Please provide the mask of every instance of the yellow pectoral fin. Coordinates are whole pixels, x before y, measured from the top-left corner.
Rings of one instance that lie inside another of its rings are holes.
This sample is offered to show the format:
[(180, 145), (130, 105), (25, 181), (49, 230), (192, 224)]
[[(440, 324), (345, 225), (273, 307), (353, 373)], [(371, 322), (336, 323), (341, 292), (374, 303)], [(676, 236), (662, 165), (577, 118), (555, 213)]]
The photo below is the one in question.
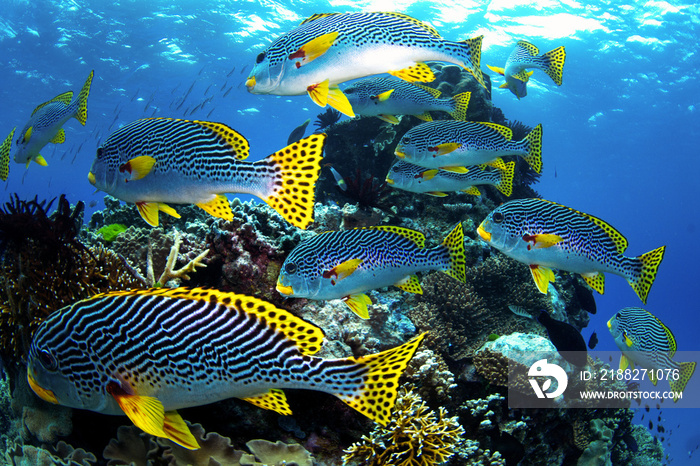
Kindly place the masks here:
[[(41, 155), (37, 154), (34, 158), (33, 160), (38, 164), (41, 166), (48, 166), (48, 164), (46, 160)], [(29, 163), (28, 161), (27, 166)]]
[(295, 52), (289, 55), (288, 59), (301, 59), (296, 64), (297, 68), (307, 64), (326, 53), (333, 44), (337, 38), (339, 33), (336, 31), (321, 35), (311, 40), (301, 47)]
[(539, 249), (548, 248), (553, 246), (564, 240), (561, 236), (553, 234), (536, 234), (538, 235), (533, 235), (529, 241), (533, 241), (533, 249)]
[(421, 173), (421, 177), (425, 180), (430, 180), (436, 176), (439, 171), (438, 169), (431, 169), (425, 171)]
[(446, 171), (460, 174), (464, 174), (469, 172), (469, 169), (465, 167), (461, 166), (447, 166), (443, 167), (440, 167), (440, 169)]
[(387, 114), (379, 114), (381, 115), (377, 115), (377, 117), (384, 121), (395, 125), (399, 124), (399, 120), (396, 116)]
[(437, 150), (437, 155), (443, 155), (448, 154), (458, 149), (463, 145), (459, 143), (444, 143), (436, 146), (435, 147)]
[(344, 279), (348, 277), (354, 273), (363, 261), (362, 259), (349, 259), (336, 266), (328, 272), (324, 273), (324, 278), (329, 278), (334, 277), (338, 280)]
[(430, 82), (435, 80), (435, 76), (429, 66), (422, 62), (418, 62), (411, 66), (400, 70), (388, 71), (387, 73), (397, 77), (408, 82)]
[(320, 83), (314, 84), (307, 87), (307, 91), (309, 95), (313, 102), (322, 107), (326, 106), (328, 102), (329, 81), (328, 79)]
[(604, 294), (605, 286), (605, 278), (604, 274), (599, 272), (594, 272), (596, 273), (584, 274), (581, 275), (584, 280), (589, 286), (600, 294)]
[(480, 196), (481, 194), (480, 190), (475, 186), (472, 186), (468, 188), (461, 191), (467, 194), (473, 195)]
[(376, 98), (379, 102), (383, 102), (387, 100), (391, 95), (394, 91), (394, 89), (390, 89), (390, 90), (383, 92), (377, 95)]
[(634, 344), (634, 342), (628, 337), (626, 333), (623, 333), (624, 337), (625, 344), (629, 347), (631, 348)]
[(533, 279), (539, 290), (543, 294), (547, 294), (548, 290), (548, 284), (555, 281), (555, 276), (553, 272), (550, 268), (537, 265), (534, 264), (529, 266)]
[(30, 139), (33, 131), (33, 127), (29, 127), (25, 133), (24, 137), (22, 142), (28, 142)]
[(242, 399), (260, 408), (273, 411), (283, 415), (291, 415), (292, 411), (288, 404), (285, 393), (279, 389), (272, 389), (266, 393), (259, 395), (244, 398)]
[(141, 216), (146, 222), (152, 226), (157, 227), (159, 223), (158, 216), (159, 207), (159, 203), (151, 202), (137, 202), (136, 205)]
[(368, 305), (372, 303), (369, 297), (365, 294), (355, 294), (342, 299), (348, 307), (356, 314), (363, 319), (369, 319), (368, 309)]
[(229, 221), (233, 220), (233, 214), (228, 200), (225, 195), (219, 194), (213, 199), (205, 203), (198, 203), (196, 205), (214, 217), (223, 219)]
[(163, 429), (166, 438), (183, 447), (190, 450), (195, 450), (200, 448), (200, 446), (183, 419), (176, 411), (169, 411), (165, 413)]
[(352, 106), (347, 98), (340, 88), (336, 86), (333, 86), (328, 88), (327, 101), (328, 105), (345, 115), (352, 118), (356, 116), (355, 115)]
[(418, 278), (416, 275), (410, 275), (398, 282), (393, 285), (397, 287), (404, 291), (417, 294), (422, 294), (423, 291)]
[(50, 143), (53, 143), (60, 144), (65, 142), (65, 132), (62, 128), (60, 129), (59, 129), (57, 133), (50, 141)]
[(503, 75), (505, 74), (505, 72), (504, 68), (492, 66), (490, 65), (486, 65), (490, 70), (498, 74)]
[(131, 159), (120, 167), (119, 169), (122, 173), (126, 172), (131, 175), (128, 181), (140, 180), (149, 174), (156, 162), (156, 159), (150, 156), (143, 155)]

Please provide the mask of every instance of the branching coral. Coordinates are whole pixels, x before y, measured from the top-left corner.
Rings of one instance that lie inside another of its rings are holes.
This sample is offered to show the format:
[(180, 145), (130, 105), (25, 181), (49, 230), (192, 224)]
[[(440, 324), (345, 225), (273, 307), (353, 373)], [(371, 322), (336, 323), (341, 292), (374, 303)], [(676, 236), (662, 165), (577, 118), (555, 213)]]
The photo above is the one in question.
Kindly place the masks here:
[(179, 279), (190, 280), (189, 274), (195, 272), (197, 267), (207, 267), (202, 261), (209, 254), (209, 248), (202, 252), (179, 269), (175, 269), (175, 265), (182, 240), (181, 236), (177, 230), (173, 230), (174, 241), (169, 254), (163, 271), (156, 282), (153, 269), (153, 257), (152, 246), (149, 241), (147, 264), (147, 275), (146, 280), (149, 287), (159, 287), (164, 286), (169, 280)]
[(365, 466), (381, 466), (390, 464), (396, 466), (429, 466), (442, 464), (452, 456), (460, 444), (464, 430), (455, 417), (449, 417), (444, 407), (439, 407), (438, 412), (431, 411), (415, 392), (402, 389), (397, 398), (392, 421), (385, 427), (379, 426), (368, 436), (363, 436), (361, 441), (350, 446), (343, 457), (343, 465), (358, 464)]

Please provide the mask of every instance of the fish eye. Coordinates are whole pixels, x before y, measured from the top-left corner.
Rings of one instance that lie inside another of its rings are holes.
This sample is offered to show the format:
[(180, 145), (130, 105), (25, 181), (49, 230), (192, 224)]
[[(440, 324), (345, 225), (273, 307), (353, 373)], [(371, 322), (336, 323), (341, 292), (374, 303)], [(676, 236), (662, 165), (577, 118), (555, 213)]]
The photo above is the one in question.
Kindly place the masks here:
[(296, 264), (292, 263), (293, 262), (289, 262), (285, 264), (284, 269), (285, 273), (289, 274), (293, 274), (296, 272), (297, 268)]
[(265, 52), (261, 52), (257, 57), (256, 60), (256, 64), (260, 64), (265, 58), (266, 57), (266, 53)]
[(103, 150), (102, 147), (100, 147), (97, 149), (97, 153), (96, 156), (98, 159), (102, 157)]
[(504, 215), (500, 212), (495, 212), (492, 217), (494, 222), (497, 223), (501, 223), (504, 219)]
[(411, 142), (411, 137), (409, 136), (405, 136), (402, 138), (402, 142), (406, 144), (410, 144)]
[(57, 362), (53, 355), (47, 350), (43, 349), (38, 351), (38, 356), (41, 363), (46, 369), (52, 371), (57, 369)]

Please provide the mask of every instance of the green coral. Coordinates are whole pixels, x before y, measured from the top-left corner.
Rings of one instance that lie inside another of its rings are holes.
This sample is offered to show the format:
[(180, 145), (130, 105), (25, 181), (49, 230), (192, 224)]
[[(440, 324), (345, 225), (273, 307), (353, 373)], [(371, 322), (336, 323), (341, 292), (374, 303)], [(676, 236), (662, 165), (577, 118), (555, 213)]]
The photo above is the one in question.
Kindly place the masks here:
[(97, 232), (102, 235), (103, 239), (107, 242), (111, 242), (115, 240), (117, 236), (124, 232), (128, 228), (123, 224), (115, 223), (113, 224), (107, 225), (100, 228)]

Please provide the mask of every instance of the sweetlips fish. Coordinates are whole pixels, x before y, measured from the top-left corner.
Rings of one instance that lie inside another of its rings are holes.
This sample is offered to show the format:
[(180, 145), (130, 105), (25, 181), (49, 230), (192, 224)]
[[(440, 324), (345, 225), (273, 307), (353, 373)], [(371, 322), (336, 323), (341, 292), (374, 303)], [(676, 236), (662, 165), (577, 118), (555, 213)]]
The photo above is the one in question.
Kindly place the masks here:
[(665, 251), (663, 246), (637, 257), (627, 257), (622, 254), (627, 248), (627, 239), (609, 224), (599, 218), (547, 200), (534, 198), (513, 200), (503, 204), (490, 213), (477, 229), (478, 235), (493, 247), (510, 257), (528, 265), (538, 289), (544, 294), (548, 293), (548, 282), (554, 282), (555, 277), (551, 267), (580, 274), (589, 286), (603, 295), (605, 285), (604, 273), (611, 273), (624, 277), (645, 304)]
[(233, 397), (243, 399), (259, 407), (287, 415), (292, 414), (282, 388), (297, 388), (315, 390), (332, 394), (381, 425), (389, 423), (397, 394), (398, 380), (424, 337), (420, 335), (398, 347), (358, 358), (324, 359), (312, 356), (320, 350), (325, 335), (319, 327), (255, 297), (202, 288), (153, 289), (107, 292), (78, 302), (54, 312), (37, 328), (30, 347), (27, 375), (30, 386), (39, 397), (53, 403), (110, 415), (127, 415), (136, 426), (154, 436), (166, 438), (190, 450), (200, 446), (176, 410), (207, 404)]
[(339, 83), (375, 74), (388, 73), (410, 82), (429, 82), (435, 79), (433, 72), (424, 62), (430, 60), (454, 63), (469, 71), (484, 88), (484, 80), (480, 67), (482, 35), (462, 42), (444, 40), (433, 27), (405, 14), (389, 12), (355, 12), (344, 13), (315, 14), (303, 21), (300, 25), (278, 38), (257, 57), (256, 62), (246, 82), (247, 90), (255, 94), (294, 95), (308, 94), (315, 103), (321, 106), (329, 105), (350, 117), (354, 116), (352, 107), (343, 93), (338, 87)]
[(441, 91), (429, 87), (396, 79), (381, 77), (372, 77), (356, 81), (344, 89), (345, 94), (352, 107), (355, 114), (362, 116), (375, 116), (394, 125), (400, 123), (395, 115), (412, 115), (424, 121), (433, 121), (429, 111), (443, 111), (449, 113), (454, 119), (465, 120), (471, 93), (466, 91), (451, 98), (440, 98)]
[(422, 193), (442, 197), (447, 196), (446, 192), (460, 191), (471, 195), (481, 195), (477, 185), (494, 185), (505, 197), (512, 194), (515, 161), (504, 163), (500, 158), (493, 162), (495, 168), (490, 167), (482, 169), (478, 166), (465, 167), (466, 173), (458, 173), (436, 169), (429, 169), (400, 160), (392, 166), (386, 177), (386, 182), (393, 187), (411, 192)]
[(98, 149), (88, 179), (96, 188), (124, 201), (135, 203), (143, 219), (151, 225), (157, 226), (159, 210), (179, 219), (178, 213), (167, 203), (184, 204), (193, 203), (215, 217), (231, 220), (233, 216), (229, 202), (223, 193), (249, 193), (261, 198), (295, 226), (305, 228), (313, 221), (314, 187), (319, 174), (326, 134), (315, 134), (295, 142), (259, 161), (251, 162), (244, 161), (249, 152), (249, 143), (241, 134), (221, 123), (163, 118), (147, 118), (132, 122), (113, 133)]
[(321, 233), (297, 245), (282, 264), (276, 288), (284, 296), (322, 300), (342, 299), (358, 316), (365, 319), (369, 317), (367, 305), (372, 303), (365, 291), (393, 285), (405, 291), (420, 294), (422, 290), (416, 272), (440, 270), (462, 282), (466, 281), (464, 240), (462, 227), (459, 223), (438, 247), (425, 248), (425, 236), (418, 231), (395, 226), (379, 226)]
[[(655, 316), (645, 309), (634, 307), (622, 309), (608, 321), (607, 326), (616, 344), (622, 353), (619, 365), (620, 370), (624, 370), (630, 367), (634, 370), (634, 364), (648, 370), (648, 376), (652, 383), (656, 386), (660, 375), (657, 370), (661, 369), (661, 374), (668, 379), (672, 392), (681, 393), (696, 369), (696, 362), (677, 362), (672, 359), (676, 352), (677, 346), (675, 338), (670, 329)], [(677, 372), (669, 377), (665, 374), (667, 369)], [(678, 397), (674, 396), (674, 402), (678, 402)]]
[(504, 68), (487, 65), (489, 69), (505, 77), (506, 82), (498, 88), (507, 88), (519, 99), (527, 95), (527, 83), (534, 72), (527, 70), (531, 68), (542, 70), (559, 86), (562, 84), (563, 70), (566, 56), (565, 47), (561, 46), (541, 55), (538, 48), (529, 42), (522, 40), (519, 41), (507, 60)]
[(438, 120), (417, 125), (404, 134), (395, 148), (395, 155), (402, 160), (425, 167), (463, 172), (463, 166), (489, 164), (499, 157), (513, 155), (523, 158), (535, 172), (540, 173), (542, 166), (542, 124), (538, 125), (520, 141), (512, 141), (512, 129), (495, 123), (449, 120)]
[[(77, 97), (73, 100), (73, 92), (69, 91), (59, 95), (35, 108), (29, 120), (19, 134), (18, 138), (15, 142), (14, 161), (18, 163), (23, 163), (28, 167), (32, 160), (43, 166), (49, 165), (39, 152), (49, 143), (59, 144), (65, 142), (65, 132), (62, 126), (71, 118), (76, 118), (82, 125), (86, 125), (87, 113), (87, 103), (94, 71), (91, 71)], [(11, 148), (8, 142), (12, 140), (15, 130), (14, 128), (0, 148), (0, 178), (5, 180), (9, 171), (9, 156)]]

